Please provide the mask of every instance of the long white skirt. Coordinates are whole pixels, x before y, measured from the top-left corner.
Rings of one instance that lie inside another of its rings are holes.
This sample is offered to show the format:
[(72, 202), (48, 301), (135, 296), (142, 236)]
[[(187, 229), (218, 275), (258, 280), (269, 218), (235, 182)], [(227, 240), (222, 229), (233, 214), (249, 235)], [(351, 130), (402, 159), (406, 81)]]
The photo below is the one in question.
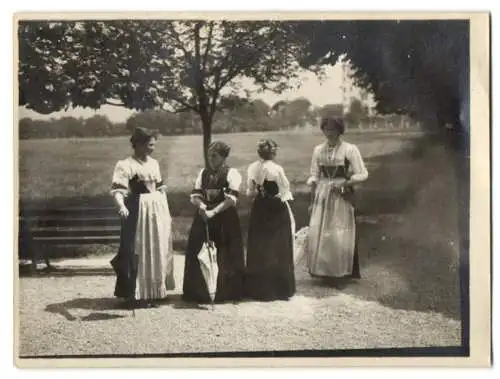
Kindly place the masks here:
[(167, 291), (175, 289), (174, 274), (174, 269), (170, 213), (166, 195), (158, 192), (147, 194), (141, 194), (140, 199), (136, 233), (135, 249), (135, 253), (138, 257), (138, 269), (135, 299), (146, 299), (150, 300), (166, 298)]
[(318, 184), (309, 226), (307, 246), (308, 265), (310, 274), (314, 276), (339, 277), (351, 275), (353, 271), (353, 266), (355, 243), (355, 216), (354, 207), (332, 189), (332, 182), (328, 180), (321, 180)]

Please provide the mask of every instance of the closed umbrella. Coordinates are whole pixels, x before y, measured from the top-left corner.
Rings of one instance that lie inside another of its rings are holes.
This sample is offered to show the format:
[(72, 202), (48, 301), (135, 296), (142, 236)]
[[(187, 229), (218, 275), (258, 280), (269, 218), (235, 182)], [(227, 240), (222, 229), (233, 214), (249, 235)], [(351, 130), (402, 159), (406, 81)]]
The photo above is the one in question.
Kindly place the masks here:
[(307, 255), (307, 247), (309, 228), (310, 227), (306, 226), (297, 231), (294, 237), (294, 264), (298, 266)]
[(217, 289), (217, 282), (218, 274), (219, 270), (217, 262), (217, 250), (214, 242), (210, 240), (207, 223), (205, 223), (206, 236), (206, 240), (203, 244), (201, 249), (198, 255), (198, 259), (200, 263), (200, 267), (207, 286), (207, 287), (212, 304), (212, 310), (214, 307), (214, 302)]

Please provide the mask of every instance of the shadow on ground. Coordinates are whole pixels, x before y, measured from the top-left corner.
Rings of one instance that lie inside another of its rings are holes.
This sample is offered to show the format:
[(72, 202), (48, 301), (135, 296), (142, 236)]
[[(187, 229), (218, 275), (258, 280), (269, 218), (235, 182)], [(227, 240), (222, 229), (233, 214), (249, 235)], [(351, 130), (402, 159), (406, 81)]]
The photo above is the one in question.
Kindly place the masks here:
[[(59, 315), (70, 321), (99, 321), (112, 320), (127, 317), (126, 315), (113, 313), (109, 312), (116, 311), (132, 311), (132, 309), (125, 307), (120, 299), (114, 298), (77, 298), (64, 302), (51, 304), (46, 307), (45, 311), (50, 313)], [(210, 305), (199, 304), (184, 302), (180, 294), (169, 295), (167, 299), (155, 302), (158, 307), (167, 306), (177, 309), (208, 310), (212, 309)], [(82, 317), (75, 316), (71, 311), (76, 309), (92, 311), (91, 313)]]
[[(51, 304), (46, 307), (45, 311), (63, 316), (67, 321), (97, 321), (112, 320), (127, 317), (121, 314), (109, 313), (103, 311), (109, 311), (123, 309), (118, 305), (120, 305), (118, 300), (114, 298), (79, 298), (60, 303)], [(92, 311), (90, 314), (83, 317), (75, 317), (70, 311), (77, 309), (88, 310)]]

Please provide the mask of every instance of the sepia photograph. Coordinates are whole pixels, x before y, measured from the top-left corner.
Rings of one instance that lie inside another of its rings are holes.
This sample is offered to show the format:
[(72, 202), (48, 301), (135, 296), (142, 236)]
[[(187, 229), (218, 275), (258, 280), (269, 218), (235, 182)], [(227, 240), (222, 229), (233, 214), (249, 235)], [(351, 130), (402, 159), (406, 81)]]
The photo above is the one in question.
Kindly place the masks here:
[[(217, 15), (189, 13), (15, 14), (14, 41), (16, 172), (15, 343), (16, 366), (57, 366), (78, 358), (85, 367), (93, 358), (121, 360), (117, 365), (142, 364), (140, 359), (187, 358), (348, 358), (372, 357), (475, 358), (476, 365), (490, 365), (490, 284), (489, 209), (489, 14), (303, 14), (238, 13)], [(484, 228), (473, 236), (473, 226)], [(483, 213), (473, 213), (474, 203)]]

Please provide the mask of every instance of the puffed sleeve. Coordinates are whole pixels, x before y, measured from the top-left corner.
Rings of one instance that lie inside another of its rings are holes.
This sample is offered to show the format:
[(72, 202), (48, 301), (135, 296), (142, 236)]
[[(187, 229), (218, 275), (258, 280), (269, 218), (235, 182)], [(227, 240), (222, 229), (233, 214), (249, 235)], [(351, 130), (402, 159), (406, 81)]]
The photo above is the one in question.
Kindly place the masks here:
[(280, 197), (282, 201), (289, 201), (293, 200), (293, 196), (290, 190), (290, 183), (287, 177), (283, 168), (283, 167), (279, 166), (278, 173), (278, 183), (280, 194), (279, 192), (279, 197)]
[(242, 178), (240, 174), (237, 169), (231, 168), (230, 168), (227, 175), (228, 187), (225, 192), (226, 197), (231, 199), (236, 203), (239, 196), (240, 189), (242, 181)]
[(311, 185), (317, 183), (319, 180), (320, 173), (319, 164), (319, 160), (321, 148), (321, 144), (314, 149), (312, 156), (310, 168), (310, 175), (307, 181), (307, 185)]
[(202, 188), (202, 176), (204, 169), (201, 169), (199, 172), (194, 184), (194, 186), (190, 196), (191, 200), (194, 200), (194, 198), (199, 198), (203, 199), (204, 197), (203, 191)]
[(154, 161), (156, 162), (155, 165), (156, 166), (155, 170), (156, 186), (156, 190), (166, 191), (167, 190), (167, 186), (162, 177), (161, 172), (160, 166), (158, 161)]
[(246, 192), (247, 196), (251, 196), (257, 192), (256, 179), (255, 181), (256, 176), (257, 162), (253, 162), (248, 168), (247, 173), (247, 190)]
[(113, 197), (117, 193), (122, 193), (123, 195), (127, 195), (129, 190), (129, 171), (127, 166), (127, 162), (123, 160), (124, 161), (118, 161), (115, 167), (113, 172), (111, 190), (110, 192)]
[(368, 172), (367, 170), (360, 152), (356, 145), (350, 145), (350, 147), (346, 153), (346, 157), (350, 163), (351, 171), (352, 169), (353, 174), (350, 179), (356, 182), (362, 182), (368, 179)]

